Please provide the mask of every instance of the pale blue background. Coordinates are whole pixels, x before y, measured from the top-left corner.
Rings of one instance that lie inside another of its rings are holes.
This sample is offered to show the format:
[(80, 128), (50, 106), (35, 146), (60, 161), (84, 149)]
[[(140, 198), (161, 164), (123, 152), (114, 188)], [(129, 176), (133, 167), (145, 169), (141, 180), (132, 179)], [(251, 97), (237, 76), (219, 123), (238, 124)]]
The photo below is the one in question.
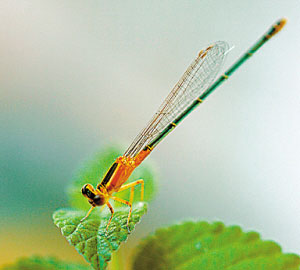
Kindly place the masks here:
[(299, 91), (300, 75), (300, 0), (225, 1), (16, 1), (0, 1), (0, 126), (0, 179), (1, 183), (0, 210), (0, 222), (5, 223), (8, 217), (37, 216), (45, 212), (50, 214), (55, 208), (66, 205), (65, 188), (78, 167), (103, 146), (111, 142), (124, 143), (124, 149), (147, 122), (200, 49), (214, 41), (223, 40), (235, 47), (227, 57), (226, 68), (279, 18), (283, 16), (289, 20), (286, 28), (262, 49), (215, 93), (154, 151), (150, 158), (160, 166), (159, 195), (150, 206), (150, 211), (139, 228), (141, 235), (161, 226), (187, 219), (222, 220), (228, 225), (237, 224), (248, 230), (252, 229), (262, 233), (263, 238), (277, 240), (285, 251), (300, 253), (300, 156), (300, 95)]

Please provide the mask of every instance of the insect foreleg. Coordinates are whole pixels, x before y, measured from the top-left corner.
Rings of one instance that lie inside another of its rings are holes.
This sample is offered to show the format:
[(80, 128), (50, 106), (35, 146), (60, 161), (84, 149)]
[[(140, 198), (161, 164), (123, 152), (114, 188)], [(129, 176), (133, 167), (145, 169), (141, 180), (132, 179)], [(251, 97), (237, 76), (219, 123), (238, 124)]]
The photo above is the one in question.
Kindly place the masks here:
[(87, 213), (85, 217), (80, 220), (80, 222), (84, 221), (91, 213), (92, 211), (95, 207), (93, 205)]

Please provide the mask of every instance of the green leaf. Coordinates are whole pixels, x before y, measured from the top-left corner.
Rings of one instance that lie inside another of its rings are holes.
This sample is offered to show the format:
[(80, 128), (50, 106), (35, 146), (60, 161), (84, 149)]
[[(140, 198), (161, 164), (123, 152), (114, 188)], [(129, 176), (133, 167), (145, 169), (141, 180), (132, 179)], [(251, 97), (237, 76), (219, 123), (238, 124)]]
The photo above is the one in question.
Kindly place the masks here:
[(33, 257), (19, 259), (16, 263), (9, 265), (4, 266), (0, 269), (3, 270), (58, 270), (56, 269), (65, 270), (87, 270), (91, 269), (90, 267), (82, 265), (83, 264), (70, 263), (64, 262), (57, 259), (56, 258), (48, 257), (45, 258), (37, 256), (33, 256)]
[[(95, 188), (118, 156), (122, 155), (122, 151), (119, 147), (111, 146), (104, 149), (82, 168), (76, 176), (73, 182), (68, 189), (69, 201), (72, 207), (85, 210), (89, 209), (90, 205), (87, 201), (87, 199), (82, 196), (81, 191), (82, 186), (87, 183), (91, 183)], [(156, 185), (154, 181), (156, 177), (156, 173), (152, 165), (151, 167), (145, 160), (138, 168), (136, 168), (126, 183), (129, 183), (139, 179), (143, 179), (145, 183), (145, 192), (144, 201), (148, 202), (152, 200), (155, 194), (156, 189)], [(127, 200), (129, 199), (129, 195), (130, 189), (117, 193), (116, 196)], [(140, 185), (137, 185), (135, 189), (134, 201), (139, 201), (141, 189)]]
[(128, 208), (124, 208), (124, 210), (119, 210), (115, 211), (112, 221), (107, 231), (106, 228), (108, 221), (111, 215), (109, 211), (103, 212), (101, 214), (95, 209), (93, 213), (85, 220), (82, 222), (79, 221), (87, 214), (83, 211), (62, 209), (55, 212), (53, 215), (55, 225), (60, 228), (62, 233), (71, 245), (73, 245), (76, 249), (94, 269), (105, 269), (108, 263), (111, 259), (112, 252), (117, 250), (120, 244), (126, 240), (130, 231), (131, 232), (139, 221), (142, 215), (146, 213), (147, 209), (147, 203), (139, 203), (134, 205), (128, 229), (127, 226)]
[(133, 269), (138, 270), (159, 269), (188, 270), (198, 269), (205, 270), (218, 270), (222, 269), (231, 270), (274, 270), (299, 269), (300, 263), (300, 257), (294, 254), (283, 254), (279, 245), (274, 242), (261, 240), (259, 234), (255, 232), (243, 232), (240, 227), (236, 226), (225, 227), (221, 222), (210, 224), (206, 222), (186, 222), (186, 223), (159, 230), (153, 235), (144, 240), (140, 245), (136, 256)]

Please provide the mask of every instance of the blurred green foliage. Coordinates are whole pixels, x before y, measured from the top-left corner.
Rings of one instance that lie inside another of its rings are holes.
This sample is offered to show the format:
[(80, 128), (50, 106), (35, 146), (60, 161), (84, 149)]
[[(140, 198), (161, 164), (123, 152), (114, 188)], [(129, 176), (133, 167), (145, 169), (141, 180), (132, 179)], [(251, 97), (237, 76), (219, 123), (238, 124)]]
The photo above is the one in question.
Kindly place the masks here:
[(80, 264), (63, 262), (55, 258), (50, 258), (52, 257), (43, 258), (38, 256), (34, 256), (32, 257), (19, 259), (16, 263), (2, 267), (1, 270), (59, 270), (57, 269), (64, 270), (90, 270), (91, 268), (87, 266)]
[(236, 226), (225, 227), (223, 223), (219, 222), (211, 224), (204, 222), (186, 222), (186, 223), (158, 230), (155, 234), (147, 238), (139, 245), (135, 260), (133, 270), (140, 270), (161, 269), (184, 270), (198, 269), (207, 270), (218, 270), (222, 269), (235, 270), (241, 269), (246, 270), (270, 270), (299, 269), (300, 263), (300, 257), (294, 254), (283, 254), (279, 245), (274, 242), (261, 240), (259, 234), (255, 232), (243, 232), (240, 227)]

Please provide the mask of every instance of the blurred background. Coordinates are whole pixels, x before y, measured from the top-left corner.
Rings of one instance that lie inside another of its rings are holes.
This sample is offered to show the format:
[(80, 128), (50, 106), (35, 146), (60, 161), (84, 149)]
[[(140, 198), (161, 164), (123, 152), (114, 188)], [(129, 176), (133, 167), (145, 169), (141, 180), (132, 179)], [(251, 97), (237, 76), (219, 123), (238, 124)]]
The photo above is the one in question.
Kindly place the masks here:
[(300, 0), (210, 1), (73, 1), (1, 0), (0, 5), (0, 139), (0, 264), (13, 262), (16, 258), (33, 254), (52, 255), (69, 260), (84, 261), (68, 244), (52, 222), (51, 216), (54, 209), (67, 206), (66, 189), (77, 169), (104, 146), (113, 143), (121, 143), (125, 148), (144, 126), (201, 48), (217, 40), (225, 40), (234, 48), (228, 56), (223, 71), (247, 49), (279, 18), (286, 17), (288, 21), (286, 28), (267, 44), (247, 63), (239, 70), (196, 111), (189, 116), (152, 154), (150, 159), (157, 163), (160, 174), (158, 195), (128, 244), (134, 246), (134, 241), (160, 227), (187, 219), (212, 221), (221, 220), (227, 225), (240, 225), (246, 230), (255, 230), (261, 233), (262, 238), (278, 241), (286, 252), (300, 253), (300, 120), (300, 64)]

